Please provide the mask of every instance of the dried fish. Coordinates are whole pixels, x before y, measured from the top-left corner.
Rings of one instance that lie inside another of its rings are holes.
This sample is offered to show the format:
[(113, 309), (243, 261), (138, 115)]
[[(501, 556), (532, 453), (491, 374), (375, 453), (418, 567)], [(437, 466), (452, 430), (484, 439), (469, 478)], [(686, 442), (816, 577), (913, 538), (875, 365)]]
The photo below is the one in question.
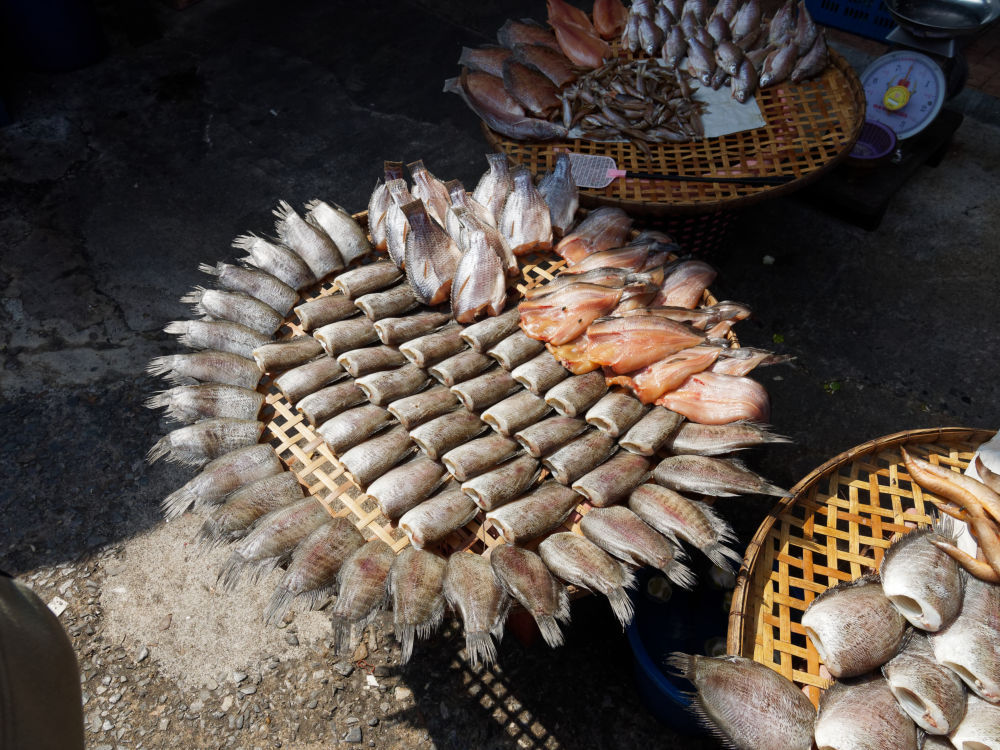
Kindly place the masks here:
[(513, 48), (518, 44), (534, 44), (546, 46), (556, 51), (561, 51), (555, 36), (551, 30), (531, 19), (517, 20), (508, 19), (497, 33), (497, 38), (501, 45), (508, 48)]
[(303, 365), (323, 353), (323, 346), (314, 338), (310, 336), (299, 336), (288, 340), (274, 343), (266, 343), (253, 349), (252, 355), (258, 366), (264, 372), (271, 373)]
[(337, 357), (336, 361), (354, 378), (391, 369), (407, 363), (407, 359), (397, 348), (382, 346), (371, 346), (346, 352)]
[(496, 431), (505, 436), (512, 436), (517, 432), (538, 422), (552, 407), (542, 399), (529, 391), (521, 391), (491, 406), (481, 414), (481, 419)]
[(536, 481), (540, 474), (541, 468), (537, 461), (530, 457), (522, 455), (512, 459), (492, 470), (462, 483), (462, 491), (472, 499), (481, 510), (491, 511), (521, 495)]
[(444, 559), (426, 551), (409, 547), (403, 549), (392, 564), (388, 578), (388, 590), (392, 599), (394, 631), (401, 645), (401, 663), (408, 662), (412, 654), (414, 637), (426, 638), (439, 626), (444, 615), (445, 603), (442, 588), (446, 565)]
[(607, 385), (603, 373), (595, 372), (573, 376), (555, 385), (545, 393), (545, 402), (551, 406), (563, 416), (574, 417), (581, 415), (600, 400), (607, 390)]
[(307, 363), (286, 371), (274, 379), (275, 384), (290, 403), (295, 404), (301, 399), (317, 391), (321, 388), (345, 376), (343, 368), (338, 361), (329, 356), (323, 355)]
[(386, 406), (392, 402), (414, 394), (425, 387), (430, 381), (425, 371), (410, 362), (397, 369), (372, 373), (356, 379), (356, 383), (365, 393), (371, 403), (380, 406)]
[(348, 381), (323, 388), (302, 398), (296, 404), (296, 408), (307, 420), (312, 427), (316, 427), (349, 408), (366, 402), (366, 396), (353, 380)]
[(735, 496), (741, 494), (765, 494), (780, 497), (788, 496), (788, 492), (773, 484), (749, 469), (741, 462), (735, 459), (724, 459), (701, 456), (686, 455), (666, 457), (655, 469), (653, 476), (657, 483), (671, 489), (723, 497)]
[(334, 454), (338, 456), (367, 438), (392, 424), (392, 416), (384, 408), (369, 404), (349, 409), (334, 416), (321, 424), (316, 431)]
[(418, 300), (412, 287), (408, 283), (403, 283), (384, 291), (368, 293), (357, 298), (354, 303), (370, 320), (375, 321), (399, 316), (418, 306)]
[(515, 308), (495, 317), (489, 318), (464, 328), (461, 336), (475, 351), (484, 352), (505, 338), (517, 331), (519, 326), (519, 315), (517, 309)]
[(431, 333), (415, 338), (400, 345), (399, 352), (407, 359), (419, 367), (425, 369), (461, 351), (467, 346), (461, 335), (463, 328), (457, 325), (451, 325)]
[(539, 355), (544, 349), (544, 343), (530, 337), (523, 331), (517, 330), (488, 349), (486, 353), (500, 364), (505, 370), (510, 371)]
[(633, 606), (626, 590), (635, 586), (634, 576), (625, 565), (615, 560), (588, 539), (570, 532), (560, 532), (547, 537), (539, 546), (538, 551), (550, 571), (567, 582), (605, 595), (623, 628), (632, 620)]
[(146, 401), (145, 405), (150, 409), (165, 408), (167, 417), (179, 422), (193, 422), (203, 419), (215, 417), (227, 417), (239, 419), (255, 419), (263, 403), (264, 396), (256, 391), (245, 388), (215, 383), (197, 385), (180, 386), (155, 394)]
[(313, 299), (294, 308), (304, 330), (310, 331), (331, 323), (349, 318), (357, 314), (358, 309), (350, 298), (342, 294), (334, 294)]
[(200, 263), (199, 270), (205, 273), (216, 277), (220, 286), (233, 291), (247, 294), (269, 306), (282, 316), (286, 316), (299, 297), (298, 292), (287, 284), (271, 274), (264, 271), (219, 262), (214, 266)]
[(568, 623), (570, 618), (569, 600), (565, 587), (555, 580), (542, 559), (533, 552), (507, 543), (493, 548), (489, 559), (495, 576), (509, 594), (515, 599), (532, 615), (546, 643), (553, 648), (563, 645), (563, 636), (557, 622)]
[(374, 327), (378, 337), (384, 345), (397, 346), (403, 343), (433, 331), (451, 320), (451, 316), (446, 313), (431, 311), (425, 311), (416, 313), (400, 318), (385, 318), (374, 323)]
[(692, 422), (686, 422), (677, 429), (661, 447), (673, 454), (692, 454), (713, 456), (767, 444), (779, 444), (792, 442), (789, 438), (770, 432), (767, 427), (753, 423), (741, 421), (722, 425), (704, 425)]
[(250, 359), (254, 349), (268, 343), (271, 338), (245, 326), (232, 322), (222, 321), (183, 320), (170, 322), (164, 329), (165, 333), (179, 336), (179, 343), (189, 348), (198, 349), (210, 349), (233, 353)]
[(250, 482), (227, 496), (225, 500), (205, 521), (197, 535), (197, 542), (210, 547), (233, 542), (244, 537), (257, 519), (273, 511), (303, 499), (303, 489), (294, 473), (281, 471), (272, 475)]
[(615, 504), (628, 497), (632, 490), (648, 478), (652, 464), (650, 460), (642, 456), (625, 451), (620, 451), (612, 457), (572, 483), (571, 487), (595, 507), (605, 507)]
[(345, 209), (336, 204), (330, 205), (321, 200), (313, 200), (305, 205), (307, 212), (305, 220), (326, 234), (334, 243), (344, 263), (348, 265), (372, 252), (373, 248), (364, 230)]
[[(626, 295), (631, 296), (645, 291), (645, 286), (641, 284), (616, 288), (580, 282), (561, 287), (550, 293), (524, 300), (518, 306), (523, 331), (530, 337), (558, 346), (568, 343), (587, 331), (594, 321), (612, 311)], [(615, 321), (631, 320), (631, 318), (614, 318)]]
[(403, 206), (402, 210), (410, 226), (405, 245), (405, 267), (409, 283), (417, 300), (427, 305), (436, 305), (448, 299), (457, 266), (462, 255), (460, 249), (441, 227), (434, 222), (421, 201), (414, 201)]
[(598, 364), (591, 362), (587, 356), (589, 341), (585, 333), (568, 343), (558, 346), (553, 346), (550, 342), (545, 345), (547, 350), (568, 370), (575, 375), (587, 374), (601, 368)]
[(390, 569), (396, 558), (395, 552), (379, 538), (366, 543), (344, 562), (338, 573), (338, 583), (339, 593), (330, 613), (336, 651), (342, 653), (351, 648), (358, 642), (364, 629), (385, 605), (387, 597), (386, 583)]
[(958, 616), (951, 624), (930, 636), (936, 661), (959, 675), (971, 691), (981, 698), (992, 703), (1000, 703), (1000, 632), (995, 625), (1000, 619), (1000, 587), (981, 580), (973, 576), (966, 576), (963, 603)]
[(546, 118), (560, 106), (555, 85), (543, 74), (513, 58), (509, 58), (503, 62), (501, 75), (505, 89), (518, 103), (522, 105), (527, 113), (537, 117)]
[(387, 211), (391, 202), (391, 198), (386, 185), (391, 180), (404, 178), (403, 167), (401, 162), (384, 161), (384, 182), (378, 182), (369, 200), (367, 220), (373, 243), (377, 250), (383, 251), (387, 250), (386, 225), (385, 221)]
[(169, 461), (188, 465), (201, 466), (232, 451), (255, 444), (259, 439), (264, 429), (265, 424), (254, 419), (239, 419), (220, 417), (203, 420), (167, 433), (147, 452), (147, 461), (152, 463), (164, 457)]
[(486, 515), (486, 522), (493, 524), (509, 544), (519, 544), (544, 534), (561, 525), (569, 516), (580, 502), (580, 496), (568, 488), (554, 482), (547, 482), (520, 498), (489, 511)]
[(510, 605), (510, 600), (505, 591), (495, 579), (490, 562), (481, 556), (471, 553), (455, 553), (449, 557), (443, 583), (443, 590), (446, 599), (454, 611), (458, 613), (464, 624), (466, 648), (473, 668), (481, 664), (492, 664), (496, 659), (496, 651), (491, 635), (499, 641), (502, 637), (504, 624)]
[(444, 539), (455, 530), (464, 526), (474, 518), (479, 509), (473, 501), (458, 488), (444, 490), (422, 502), (405, 513), (399, 520), (399, 527), (407, 536), (411, 544), (418, 549), (423, 549)]
[(317, 279), (303, 259), (283, 245), (271, 242), (251, 233), (237, 237), (233, 240), (232, 247), (250, 253), (241, 261), (246, 262), (275, 277), (297, 291), (316, 283)]
[(410, 226), (406, 217), (402, 210), (402, 206), (408, 204), (414, 200), (404, 179), (394, 179), (386, 182), (386, 186), (390, 199), (385, 218), (386, 245), (389, 256), (393, 263), (402, 270), (405, 264), (405, 243), (410, 230)]
[(506, 154), (500, 153), (486, 154), (489, 167), (488, 171), (481, 177), (473, 193), (473, 199), (488, 209), (495, 217), (499, 218), (507, 196), (513, 188), (513, 183), (509, 170), (509, 163)]
[(634, 221), (621, 209), (612, 207), (602, 207), (590, 212), (586, 218), (569, 234), (564, 237), (555, 248), (555, 252), (565, 259), (571, 266), (584, 258), (589, 254), (621, 246)]
[[(557, 87), (563, 87), (577, 77), (577, 69), (565, 55), (558, 51), (542, 45), (532, 44), (518, 44), (513, 47), (513, 55), (514, 59), (540, 72)], [(502, 61), (499, 71), (485, 71), (498, 76), (503, 77)]]
[(587, 425), (583, 420), (564, 416), (556, 416), (537, 422), (533, 422), (527, 426), (515, 432), (514, 436), (525, 448), (530, 455), (536, 458), (540, 458), (550, 452), (565, 445), (587, 429)]
[(513, 187), (503, 204), (503, 208), (498, 217), (497, 227), (515, 255), (520, 255), (534, 251), (547, 250), (552, 247), (552, 228), (548, 206), (533, 182), (531, 173), (525, 167), (518, 167), (511, 171)]
[(206, 350), (192, 353), (160, 356), (152, 359), (146, 369), (147, 374), (164, 377), (173, 384), (184, 384), (192, 379), (204, 382), (213, 382), (253, 389), (259, 383), (262, 373), (254, 361), (234, 353), (215, 350)]
[(706, 342), (706, 336), (689, 325), (654, 315), (635, 315), (626, 317), (606, 318), (596, 322), (588, 328), (588, 356), (592, 361), (611, 368), (617, 374), (629, 373), (652, 364), (682, 350)]
[[(967, 701), (967, 705), (965, 714), (958, 726), (950, 734), (951, 743), (948, 747), (962, 748), (962, 750), (974, 750), (981, 748), (992, 750), (1000, 746), (1000, 707), (993, 703), (984, 701), (975, 696), (969, 695)], [(926, 740), (923, 746), (924, 750), (933, 750)]]
[(497, 315), (502, 311), (506, 298), (506, 287), (505, 270), (498, 255), (487, 243), (485, 231), (471, 231), (466, 234), (467, 249), (456, 269), (451, 291), (451, 306), (455, 320), (459, 323), (470, 323), (479, 315), (484, 312), (489, 315)]
[(367, 494), (374, 499), (381, 513), (390, 520), (397, 520), (410, 510), (420, 504), (434, 492), (447, 477), (444, 467), (439, 463), (419, 454), (417, 457), (390, 470), (373, 481), (367, 489)]
[(498, 434), (491, 433), (485, 437), (476, 439), (452, 449), (442, 457), (442, 461), (450, 474), (459, 482), (463, 482), (494, 467), (521, 450), (520, 444), (516, 441)]
[(419, 393), (400, 399), (389, 404), (388, 411), (406, 428), (411, 430), (421, 423), (449, 412), (459, 405), (458, 397), (445, 386), (436, 386)]
[(891, 747), (900, 750), (915, 750), (919, 747), (917, 727), (901, 707), (892, 693), (886, 680), (880, 675), (870, 675), (852, 681), (836, 683), (823, 694), (813, 730), (816, 746), (823, 748), (858, 748), (862, 750)]
[(955, 672), (937, 663), (927, 636), (912, 629), (907, 635), (898, 654), (882, 667), (882, 672), (901, 707), (923, 731), (936, 735), (946, 735), (958, 725), (966, 709), (965, 691), (962, 680)]
[(198, 507), (219, 502), (228, 494), (254, 481), (280, 473), (285, 469), (270, 444), (256, 444), (233, 451), (210, 462), (194, 477), (163, 500), (161, 507), (168, 520), (178, 516), (192, 506)]
[(519, 383), (513, 379), (509, 373), (500, 368), (495, 368), (478, 376), (451, 387), (452, 391), (469, 411), (478, 412), (491, 406), (520, 388)]
[(589, 430), (543, 459), (543, 465), (548, 468), (555, 480), (564, 485), (569, 485), (605, 461), (616, 449), (616, 440), (600, 430)]
[(612, 391), (603, 396), (595, 405), (588, 410), (585, 416), (586, 422), (596, 427), (612, 437), (619, 437), (625, 433), (642, 418), (647, 409), (642, 403), (627, 393)]
[(275, 225), (276, 234), (283, 242), (303, 259), (316, 279), (322, 279), (331, 273), (344, 268), (345, 263), (338, 249), (329, 236), (307, 222), (285, 201), (280, 201), (278, 207), (272, 211), (277, 218)]
[(340, 290), (347, 299), (355, 299), (365, 294), (382, 290), (392, 285), (402, 277), (402, 273), (392, 262), (381, 261), (367, 264), (342, 273), (335, 277), (332, 282), (333, 287)]
[(770, 414), (770, 401), (766, 390), (756, 380), (705, 371), (689, 377), (679, 388), (662, 395), (656, 403), (683, 415), (692, 421), (704, 424), (724, 424), (737, 421), (768, 422)]
[(520, 383), (537, 395), (542, 395), (559, 382), (569, 377), (570, 373), (547, 351), (541, 353), (532, 359), (516, 367), (511, 373), (514, 380)]
[(458, 63), (472, 70), (484, 72), (494, 76), (502, 76), (503, 68), (503, 62), (512, 56), (513, 52), (505, 47), (493, 45), (487, 45), (479, 48), (474, 48), (463, 47), (459, 58)]
[(437, 460), (451, 449), (472, 439), (488, 428), (476, 415), (462, 409), (440, 416), (413, 429), (410, 434), (413, 440), (428, 457)]
[(336, 357), (345, 352), (363, 347), (376, 341), (378, 337), (374, 323), (367, 317), (358, 317), (331, 323), (323, 326), (313, 331), (313, 338), (319, 342), (329, 356)]
[(647, 456), (654, 455), (668, 442), (683, 420), (683, 416), (662, 407), (654, 407), (650, 411), (629, 429), (619, 442), (621, 447), (632, 452)]
[(418, 160), (406, 166), (410, 171), (414, 181), (412, 192), (414, 199), (422, 202), (431, 216), (443, 227), (446, 223), (446, 216), (451, 202), (448, 189), (442, 181), (437, 178), (427, 169), (422, 160)]
[(489, 357), (471, 350), (465, 350), (457, 353), (428, 368), (427, 373), (441, 383), (449, 387), (468, 380), (482, 372), (494, 364)]
[(932, 543), (935, 539), (953, 542), (951, 535), (952, 529), (950, 524), (936, 529), (921, 529), (906, 534), (890, 546), (886, 552), (880, 568), (883, 590), (902, 615), (913, 625), (927, 631), (936, 632), (949, 625), (958, 614), (961, 606), (964, 583), (958, 563)]
[(367, 488), (377, 479), (402, 460), (414, 450), (414, 445), (404, 427), (396, 426), (349, 449), (340, 456), (340, 460), (355, 482), (362, 488)]

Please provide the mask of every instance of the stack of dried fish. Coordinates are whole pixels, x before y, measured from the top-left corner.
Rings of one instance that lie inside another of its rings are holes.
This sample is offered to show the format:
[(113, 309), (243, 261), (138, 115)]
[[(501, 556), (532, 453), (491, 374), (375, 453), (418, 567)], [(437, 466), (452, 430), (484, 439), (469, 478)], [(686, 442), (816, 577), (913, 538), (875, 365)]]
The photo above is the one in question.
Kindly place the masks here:
[(733, 96), (741, 102), (747, 101), (758, 87), (764, 88), (788, 80), (796, 83), (818, 75), (828, 65), (828, 52), (824, 34), (812, 20), (803, 0), (789, 0), (769, 19), (763, 19), (759, 0), (721, 0), (713, 7), (702, 0), (634, 0), (620, 43), (623, 51), (661, 59), (670, 67), (684, 67), (695, 78), (716, 90), (726, 84), (731, 86)]

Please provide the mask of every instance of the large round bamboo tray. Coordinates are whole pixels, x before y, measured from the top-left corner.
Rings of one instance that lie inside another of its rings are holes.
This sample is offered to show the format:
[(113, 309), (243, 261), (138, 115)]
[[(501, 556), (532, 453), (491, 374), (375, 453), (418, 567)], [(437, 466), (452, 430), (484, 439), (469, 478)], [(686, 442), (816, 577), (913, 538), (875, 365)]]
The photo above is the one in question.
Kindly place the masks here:
[(979, 446), (994, 435), (994, 431), (952, 427), (901, 432), (864, 443), (829, 460), (799, 481), (762, 523), (747, 549), (734, 593), (729, 619), (727, 653), (755, 659), (804, 687), (815, 705), (829, 681), (820, 676), (820, 657), (800, 624), (801, 616), (812, 600), (827, 588), (877, 570), (893, 536), (930, 524), (933, 507), (926, 493), (910, 479), (902, 463), (900, 447), (935, 464), (963, 472)]
[[(380, 538), (398, 552), (410, 544), (406, 535), (381, 514), (375, 502), (354, 483), (343, 466), (313, 429), (278, 390), (270, 377), (264, 376), (257, 389), (266, 396), (263, 417), (267, 425), (262, 439), (271, 443), (282, 461), (297, 477), (309, 495), (317, 499), (333, 516), (350, 518), (366, 538)], [(485, 524), (485, 513), (480, 511), (470, 523), (453, 533), (439, 544), (439, 549), (446, 554), (462, 550), (483, 554), (493, 547), (503, 543), (503, 539), (491, 524)], [(518, 292), (547, 282), (556, 276), (565, 264), (563, 259), (551, 253), (521, 256), (522, 280), (517, 286)], [(591, 509), (589, 503), (582, 502), (562, 527), (555, 530), (579, 532), (579, 519)], [(279, 340), (306, 333), (291, 314), (276, 336)], [(323, 283), (303, 293), (303, 302), (334, 293), (331, 283)], [(710, 306), (718, 301), (706, 290), (703, 303)], [(367, 211), (353, 217), (365, 226), (367, 218)], [(733, 346), (738, 346), (738, 340), (731, 332), (729, 336)], [(547, 472), (543, 472), (539, 482), (545, 479)]]
[(858, 77), (842, 56), (830, 49), (830, 64), (820, 77), (796, 85), (788, 82), (758, 91), (755, 97), (767, 124), (757, 129), (686, 143), (650, 145), (651, 161), (631, 142), (599, 142), (580, 139), (546, 142), (526, 142), (506, 138), (483, 125), (484, 135), (494, 150), (506, 153), (513, 161), (526, 166), (537, 176), (551, 170), (557, 150), (613, 157), (619, 169), (699, 177), (720, 176), (790, 177), (792, 181), (776, 186), (755, 186), (730, 183), (703, 183), (621, 178), (602, 189), (581, 189), (581, 204), (618, 206), (633, 215), (662, 218), (736, 211), (764, 199), (786, 194), (807, 185), (845, 158), (854, 145), (864, 120), (865, 97)]

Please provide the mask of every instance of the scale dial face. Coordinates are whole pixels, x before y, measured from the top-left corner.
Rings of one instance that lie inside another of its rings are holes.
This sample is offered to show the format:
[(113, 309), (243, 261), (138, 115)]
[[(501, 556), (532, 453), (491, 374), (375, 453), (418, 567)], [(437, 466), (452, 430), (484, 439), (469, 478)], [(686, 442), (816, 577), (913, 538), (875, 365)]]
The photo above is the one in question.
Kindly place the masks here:
[(873, 61), (864, 72), (861, 80), (867, 100), (866, 119), (878, 122), (892, 129), (900, 140), (910, 137), (921, 131), (930, 124), (940, 111), (946, 97), (946, 81), (942, 70), (931, 58), (919, 52), (908, 50), (899, 50), (887, 54)]

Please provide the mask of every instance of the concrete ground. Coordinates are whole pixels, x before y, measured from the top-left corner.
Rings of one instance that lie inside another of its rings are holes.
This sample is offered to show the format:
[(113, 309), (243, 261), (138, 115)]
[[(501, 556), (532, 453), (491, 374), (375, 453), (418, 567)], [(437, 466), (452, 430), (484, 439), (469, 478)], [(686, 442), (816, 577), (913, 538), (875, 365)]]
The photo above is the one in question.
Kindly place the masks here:
[[(190, 546), (197, 519), (162, 522), (157, 503), (191, 474), (180, 467), (144, 464), (143, 455), (165, 427), (141, 402), (161, 384), (142, 373), (149, 358), (178, 350), (161, 330), (165, 322), (189, 314), (178, 298), (202, 279), (197, 263), (233, 258), (229, 240), (248, 229), (267, 232), (276, 200), (332, 199), (354, 211), (364, 208), (384, 158), (425, 161), (437, 175), (473, 184), (485, 165), (478, 123), (456, 98), (439, 93), (463, 45), (484, 44), (506, 17), (542, 16), (541, 2), (270, 3), (263, 0), (207, 0), (180, 13), (152, 3), (101, 5), (113, 52), (97, 65), (65, 74), (9, 73), (4, 92), (11, 123), (0, 131), (1, 418), (6, 439), (0, 446), (0, 567), (22, 577), (47, 601), (58, 595), (70, 604), (63, 617), (81, 662), (90, 747), (327, 747), (342, 739), (375, 747), (714, 747), (712, 740), (682, 738), (647, 712), (632, 682), (631, 650), (602, 600), (576, 601), (567, 646), (555, 651), (505, 638), (497, 668), (475, 670), (460, 656), (461, 632), (453, 622), (401, 667), (390, 630), (380, 625), (349, 660), (331, 654), (324, 614), (304, 614), (270, 632), (259, 623), (265, 585), (223, 593), (212, 585), (224, 552), (201, 555)], [(715, 295), (748, 302), (757, 314), (737, 329), (742, 342), (794, 355), (794, 365), (764, 373), (776, 429), (796, 441), (750, 457), (763, 474), (786, 487), (831, 456), (872, 438), (906, 429), (946, 425), (994, 428), (1000, 423), (995, 361), (999, 347), (1000, 212), (995, 198), (1000, 160), (1000, 112), (995, 99), (967, 90), (958, 103), (968, 113), (939, 168), (921, 168), (899, 192), (877, 231), (863, 231), (793, 197), (764, 203), (738, 216), (713, 262), (720, 270)], [(772, 503), (748, 498), (721, 506), (746, 543)]]

